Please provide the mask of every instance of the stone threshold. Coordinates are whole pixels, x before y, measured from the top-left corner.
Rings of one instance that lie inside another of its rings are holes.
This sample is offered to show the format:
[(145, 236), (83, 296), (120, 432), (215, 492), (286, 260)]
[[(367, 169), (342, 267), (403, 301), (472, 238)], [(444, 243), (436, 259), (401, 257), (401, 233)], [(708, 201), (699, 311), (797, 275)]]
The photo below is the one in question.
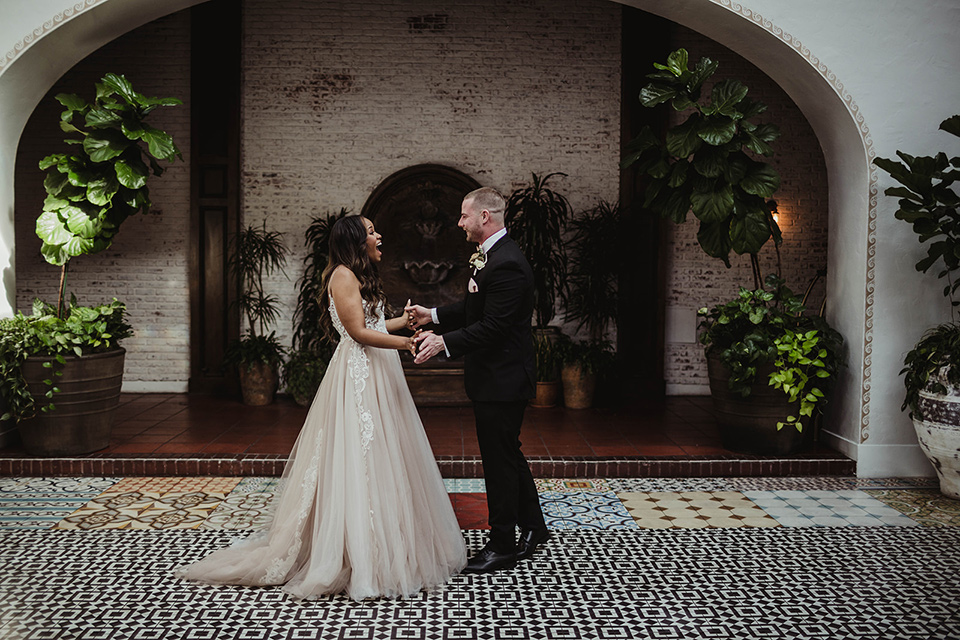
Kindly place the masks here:
[[(856, 462), (834, 453), (814, 453), (787, 457), (740, 455), (649, 457), (616, 456), (596, 457), (529, 457), (528, 461), (534, 477), (544, 478), (678, 477), (825, 476), (853, 476), (856, 472)], [(95, 454), (79, 458), (0, 457), (0, 477), (96, 476), (280, 476), (287, 461), (287, 455), (253, 454), (249, 455), (147, 454)], [(482, 478), (482, 465), (479, 457), (438, 456), (437, 461), (442, 476), (448, 478)]]

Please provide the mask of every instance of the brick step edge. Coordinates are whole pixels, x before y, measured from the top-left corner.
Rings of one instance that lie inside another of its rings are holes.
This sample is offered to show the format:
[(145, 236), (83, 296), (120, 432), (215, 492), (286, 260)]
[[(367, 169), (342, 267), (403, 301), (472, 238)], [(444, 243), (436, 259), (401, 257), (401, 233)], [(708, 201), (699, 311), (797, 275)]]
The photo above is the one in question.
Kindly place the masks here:
[[(852, 476), (856, 474), (856, 461), (840, 457), (825, 456), (781, 458), (754, 456), (739, 456), (656, 458), (622, 457), (589, 458), (585, 457), (555, 458), (528, 458), (533, 477), (544, 478), (680, 477), (829, 476)], [(263, 455), (253, 456), (193, 457), (183, 455), (158, 457), (142, 456), (126, 456), (86, 458), (0, 458), (0, 477), (80, 476), (85, 477), (124, 476), (142, 477), (157, 476), (206, 476), (219, 477), (242, 476), (280, 476), (287, 460), (286, 456)], [(444, 456), (437, 459), (441, 475), (447, 478), (482, 478), (480, 457), (460, 458)]]

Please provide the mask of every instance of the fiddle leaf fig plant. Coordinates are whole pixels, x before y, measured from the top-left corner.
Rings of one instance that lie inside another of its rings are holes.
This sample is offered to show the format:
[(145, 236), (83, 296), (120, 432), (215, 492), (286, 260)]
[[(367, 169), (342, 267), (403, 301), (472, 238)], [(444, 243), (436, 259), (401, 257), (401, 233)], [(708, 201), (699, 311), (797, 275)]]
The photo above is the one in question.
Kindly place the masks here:
[(729, 253), (749, 254), (753, 263), (756, 288), (760, 288), (760, 273), (756, 255), (771, 237), (777, 247), (782, 241), (781, 232), (772, 215), (775, 203), (769, 199), (780, 187), (779, 173), (759, 157), (773, 155), (772, 143), (780, 136), (779, 127), (770, 123), (757, 123), (752, 120), (766, 110), (764, 103), (747, 98), (748, 87), (736, 80), (724, 79), (713, 84), (709, 97), (702, 96), (704, 83), (716, 72), (719, 63), (704, 57), (691, 68), (687, 50), (679, 49), (670, 54), (665, 64), (653, 64), (657, 71), (646, 76), (652, 81), (640, 92), (640, 102), (648, 108), (669, 102), (675, 111), (690, 113), (683, 122), (668, 129), (664, 138), (660, 139), (649, 126), (644, 127), (636, 138), (627, 145), (621, 167), (635, 166), (647, 178), (644, 206), (677, 223), (684, 223), (691, 210), (699, 222), (698, 243), (708, 255), (720, 259), (730, 268)]
[(101, 252), (110, 246), (123, 221), (137, 212), (146, 212), (151, 204), (146, 181), (151, 172), (158, 177), (164, 171), (157, 160), (173, 161), (182, 155), (170, 135), (147, 124), (146, 117), (158, 107), (183, 104), (179, 99), (146, 97), (136, 91), (123, 75), (107, 73), (96, 86), (96, 97), (91, 103), (74, 94), (57, 94), (56, 99), (66, 108), (61, 114), (60, 129), (73, 136), (64, 141), (76, 147), (75, 152), (50, 154), (39, 162), (40, 169), (48, 172), (44, 184), (47, 196), (36, 224), (36, 232), (42, 242), (41, 252), (46, 261), (62, 268), (57, 314), (62, 314), (66, 270), (69, 260), (76, 256)]

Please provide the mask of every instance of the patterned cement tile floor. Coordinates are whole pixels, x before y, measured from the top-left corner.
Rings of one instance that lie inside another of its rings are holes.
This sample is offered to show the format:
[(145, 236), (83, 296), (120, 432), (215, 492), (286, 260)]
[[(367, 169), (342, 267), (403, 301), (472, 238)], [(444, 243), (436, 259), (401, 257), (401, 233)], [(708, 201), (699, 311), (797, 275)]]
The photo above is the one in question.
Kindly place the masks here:
[[(379, 600), (354, 603), (340, 596), (307, 603), (293, 601), (276, 589), (197, 585), (173, 579), (169, 571), (262, 526), (269, 518), (277, 478), (0, 478), (0, 638), (24, 639), (275, 638), (798, 638), (915, 638), (960, 639), (960, 502), (944, 498), (927, 479), (830, 478), (724, 478), (537, 480), (542, 504), (554, 537), (536, 557), (512, 570), (488, 576), (456, 576), (444, 587), (408, 600)], [(486, 514), (482, 479), (446, 479), (447, 487), (471, 551), (483, 545)]]

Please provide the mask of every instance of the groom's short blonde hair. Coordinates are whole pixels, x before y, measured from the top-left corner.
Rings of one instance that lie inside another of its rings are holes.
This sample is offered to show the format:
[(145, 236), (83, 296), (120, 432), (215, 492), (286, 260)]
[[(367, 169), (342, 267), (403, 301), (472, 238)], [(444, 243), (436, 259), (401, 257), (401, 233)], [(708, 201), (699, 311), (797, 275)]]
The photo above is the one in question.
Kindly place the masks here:
[(504, 217), (506, 205), (505, 198), (495, 189), (491, 187), (482, 187), (467, 194), (464, 199), (480, 210), (487, 210), (494, 221), (502, 225), (504, 221)]

